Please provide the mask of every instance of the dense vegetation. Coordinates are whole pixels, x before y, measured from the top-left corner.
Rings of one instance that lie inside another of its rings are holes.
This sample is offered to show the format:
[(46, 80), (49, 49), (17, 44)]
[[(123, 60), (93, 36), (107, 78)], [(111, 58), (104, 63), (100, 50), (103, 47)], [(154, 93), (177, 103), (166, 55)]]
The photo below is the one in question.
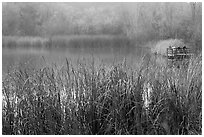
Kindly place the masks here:
[[(201, 54), (190, 61), (188, 67), (181, 66), (180, 68), (171, 68), (165, 65), (157, 64), (156, 59), (146, 55), (139, 64), (129, 66), (124, 62), (117, 65), (113, 65), (111, 69), (102, 64), (96, 67), (94, 61), (82, 60), (74, 67), (72, 63), (67, 59), (67, 65), (61, 68), (53, 67), (45, 67), (41, 69), (21, 68), (10, 73), (3, 82), (2, 128), (3, 134), (201, 134), (202, 128), (202, 79), (201, 75), (202, 71), (202, 67)], [(142, 95), (146, 92), (147, 88), (151, 88), (152, 92), (151, 97), (151, 102), (148, 108), (145, 108)], [(150, 86), (145, 86), (148, 82)]]
[(200, 49), (202, 40), (202, 3), (3, 3), (2, 8), (2, 33), (6, 36), (40, 36), (47, 37), (55, 35), (89, 35), (123, 35), (127, 36), (135, 41), (146, 42), (152, 40), (165, 39), (172, 38), (183, 39), (185, 43), (189, 43), (196, 48)]

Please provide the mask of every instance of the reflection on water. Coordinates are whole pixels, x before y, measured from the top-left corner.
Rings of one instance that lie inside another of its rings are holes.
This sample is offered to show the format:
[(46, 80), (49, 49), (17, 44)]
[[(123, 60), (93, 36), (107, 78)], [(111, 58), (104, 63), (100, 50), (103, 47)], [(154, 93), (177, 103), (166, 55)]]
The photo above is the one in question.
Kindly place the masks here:
[(94, 48), (88, 49), (77, 49), (61, 50), (63, 49), (57, 50), (45, 50), (23, 49), (4, 49), (3, 47), (2, 58), (2, 63), (3, 75), (8, 74), (6, 73), (11, 72), (15, 69), (22, 68), (40, 68), (44, 66), (50, 66), (54, 65), (60, 68), (61, 67), (65, 65), (66, 65), (66, 58), (70, 60), (74, 64), (76, 64), (79, 59), (88, 60), (90, 60), (94, 58), (95, 62), (96, 65), (102, 63), (102, 62), (106, 64), (106, 65), (110, 65), (123, 61), (126, 57), (127, 63), (131, 64), (137, 61), (146, 51), (146, 49), (140, 48), (129, 50), (131, 49), (107, 49), (103, 48), (92, 49)]

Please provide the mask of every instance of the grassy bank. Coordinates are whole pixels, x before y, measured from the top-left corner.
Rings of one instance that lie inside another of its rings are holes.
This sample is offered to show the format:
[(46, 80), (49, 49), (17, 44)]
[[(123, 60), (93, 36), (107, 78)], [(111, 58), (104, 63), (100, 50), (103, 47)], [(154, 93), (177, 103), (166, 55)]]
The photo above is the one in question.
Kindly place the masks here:
[(39, 49), (40, 48), (44, 48), (47, 46), (44, 46), (48, 43), (49, 39), (40, 37), (28, 37), (30, 36), (25, 37), (11, 36), (3, 36), (2, 39), (2, 47), (5, 48), (13, 49), (18, 48), (25, 48), (23, 49), (35, 48)]
[[(49, 67), (45, 67), (38, 70), (34, 70), (27, 68), (18, 69), (8, 75), (2, 83), (2, 92), (3, 97), (2, 102), (2, 130), (3, 134), (124, 134), (188, 134), (202, 134), (202, 56), (200, 55), (190, 60), (188, 68), (170, 68), (164, 65), (157, 65), (155, 57), (145, 56), (141, 62), (136, 65), (128, 66), (125, 61), (120, 64), (108, 68), (102, 64), (98, 67), (95, 66), (94, 59), (89, 62), (79, 61), (76, 67), (67, 58), (65, 66), (61, 68)], [(142, 95), (148, 82), (152, 91), (151, 99), (152, 101), (148, 109), (144, 107), (144, 101)]]
[(8, 48), (12, 49), (19, 48), (27, 49), (31, 48), (36, 49), (61, 49), (63, 50), (67, 48), (73, 49), (108, 49), (106, 48), (111, 49), (131, 50), (135, 47), (132, 41), (126, 37), (122, 36), (106, 35), (76, 35), (72, 36), (62, 36), (42, 37), (27, 37), (7, 36), (3, 36), (2, 39), (2, 44), (3, 48)]

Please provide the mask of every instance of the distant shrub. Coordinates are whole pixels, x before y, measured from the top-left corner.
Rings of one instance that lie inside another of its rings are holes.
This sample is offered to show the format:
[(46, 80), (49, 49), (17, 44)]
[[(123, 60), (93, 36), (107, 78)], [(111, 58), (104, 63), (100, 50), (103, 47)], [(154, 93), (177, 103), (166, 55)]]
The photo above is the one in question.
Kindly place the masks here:
[(182, 47), (186, 46), (184, 42), (182, 40), (178, 39), (169, 39), (167, 40), (162, 40), (158, 41), (156, 45), (154, 45), (156, 46), (152, 48), (152, 52), (155, 53), (163, 55), (166, 55), (166, 52), (167, 48), (172, 47)]

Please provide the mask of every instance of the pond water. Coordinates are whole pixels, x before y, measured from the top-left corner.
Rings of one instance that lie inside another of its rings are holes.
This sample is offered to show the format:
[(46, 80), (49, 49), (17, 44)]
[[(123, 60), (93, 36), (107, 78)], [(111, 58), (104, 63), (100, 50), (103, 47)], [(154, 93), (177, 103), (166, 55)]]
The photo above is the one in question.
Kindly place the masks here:
[(12, 72), (14, 69), (18, 69), (18, 67), (24, 67), (41, 68), (45, 66), (51, 66), (55, 65), (59, 68), (65, 65), (66, 65), (66, 58), (72, 62), (74, 64), (76, 64), (78, 60), (90, 60), (94, 59), (95, 63), (95, 64), (99, 64), (103, 63), (107, 65), (111, 65), (116, 64), (119, 62), (122, 62), (125, 58), (127, 62), (130, 65), (137, 62), (148, 50), (144, 48), (136, 48), (131, 50), (119, 49), (87, 49), (85, 50), (80, 48), (78, 49), (70, 49), (50, 50), (22, 49), (9, 49), (3, 48), (2, 51), (2, 64), (3, 76), (7, 74), (8, 72)]

